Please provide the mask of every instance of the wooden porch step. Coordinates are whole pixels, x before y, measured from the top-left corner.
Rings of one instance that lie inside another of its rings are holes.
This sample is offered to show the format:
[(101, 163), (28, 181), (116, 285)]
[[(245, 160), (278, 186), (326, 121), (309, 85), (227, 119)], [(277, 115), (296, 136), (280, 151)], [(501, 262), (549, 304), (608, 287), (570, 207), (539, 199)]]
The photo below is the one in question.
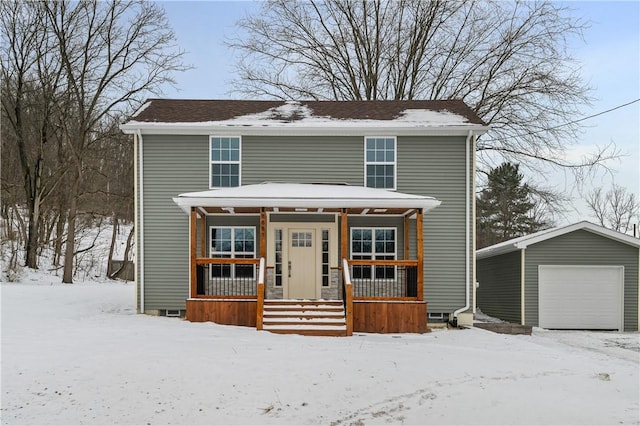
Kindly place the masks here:
[(264, 312), (265, 315), (278, 316), (299, 316), (308, 317), (327, 316), (336, 317), (344, 316), (344, 309), (340, 308), (340, 309), (323, 310), (321, 309), (304, 309), (296, 310), (291, 308), (285, 309), (273, 309), (265, 307)]
[(332, 325), (337, 324), (344, 324), (344, 315), (340, 316), (313, 316), (309, 317), (297, 316), (292, 316), (263, 316), (263, 324), (272, 324), (277, 322), (290, 323), (299, 325), (304, 324), (314, 324), (327, 323)]
[(270, 332), (282, 334), (295, 334), (321, 336), (346, 336), (346, 320), (342, 301), (319, 300), (315, 301), (305, 300), (265, 300), (263, 312), (263, 329)]
[(292, 309), (299, 310), (297, 309), (314, 310), (339, 310), (343, 309), (343, 305), (331, 305), (322, 303), (324, 304), (317, 304), (313, 305), (309, 304), (302, 305), (284, 304), (265, 304), (264, 307), (274, 310), (288, 310)]
[(300, 306), (315, 307), (320, 306), (343, 307), (343, 302), (339, 300), (318, 300), (314, 301), (306, 300), (300, 300), (278, 299), (265, 299), (264, 306)]
[(309, 336), (314, 336), (337, 337), (342, 337), (346, 336), (346, 327), (344, 330), (340, 329), (340, 330), (313, 329), (302, 330), (290, 329), (269, 329), (268, 331), (272, 333), (279, 334), (295, 334)]
[(336, 326), (342, 328), (346, 324), (340, 322), (321, 321), (310, 323), (301, 323), (294, 321), (288, 321), (271, 321), (263, 323), (263, 328), (267, 329), (272, 326), (281, 326), (290, 328), (301, 329), (307, 329), (307, 327), (298, 327), (301, 325), (309, 326), (309, 328), (317, 329), (323, 327), (332, 327)]

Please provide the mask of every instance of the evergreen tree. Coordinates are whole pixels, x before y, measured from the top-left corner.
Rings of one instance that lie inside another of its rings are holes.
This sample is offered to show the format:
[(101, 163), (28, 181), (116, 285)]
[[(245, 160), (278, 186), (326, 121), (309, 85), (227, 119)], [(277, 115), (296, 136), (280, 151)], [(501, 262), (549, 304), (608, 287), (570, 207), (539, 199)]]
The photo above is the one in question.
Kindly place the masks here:
[(524, 176), (520, 173), (518, 165), (506, 162), (491, 170), (488, 176), (487, 187), (482, 191), (477, 199), (477, 244), (478, 248), (489, 246), (512, 238), (525, 235), (542, 229), (548, 225), (536, 219), (534, 213), (536, 204), (532, 197), (532, 189), (526, 184), (521, 183)]

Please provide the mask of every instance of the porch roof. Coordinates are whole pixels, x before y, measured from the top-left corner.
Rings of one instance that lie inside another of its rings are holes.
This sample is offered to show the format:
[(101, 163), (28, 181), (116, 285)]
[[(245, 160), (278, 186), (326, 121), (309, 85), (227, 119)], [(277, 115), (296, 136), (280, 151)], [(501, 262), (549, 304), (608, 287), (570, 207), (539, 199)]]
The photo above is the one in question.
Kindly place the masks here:
[(316, 209), (338, 209), (343, 208), (374, 209), (421, 209), (425, 212), (436, 207), (442, 203), (433, 197), (402, 193), (388, 190), (346, 185), (324, 184), (277, 183), (266, 183), (180, 194), (172, 200), (183, 210), (188, 213), (191, 207), (210, 207), (231, 211), (236, 208), (276, 208), (293, 209), (297, 208)]

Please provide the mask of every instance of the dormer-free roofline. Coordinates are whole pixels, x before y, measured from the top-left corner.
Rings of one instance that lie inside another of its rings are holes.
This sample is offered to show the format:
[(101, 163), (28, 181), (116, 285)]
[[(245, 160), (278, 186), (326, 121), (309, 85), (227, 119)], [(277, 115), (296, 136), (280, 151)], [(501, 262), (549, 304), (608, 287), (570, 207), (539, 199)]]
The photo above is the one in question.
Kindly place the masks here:
[(467, 136), (470, 132), (477, 135), (484, 133), (490, 128), (463, 102), (455, 100), (437, 101), (251, 101), (225, 100), (185, 100), (151, 99), (138, 109), (129, 121), (121, 126), (122, 131), (129, 134), (181, 134), (210, 135), (236, 133), (246, 135), (271, 135), (275, 136), (320, 135), (348, 136), (353, 135), (404, 135)]

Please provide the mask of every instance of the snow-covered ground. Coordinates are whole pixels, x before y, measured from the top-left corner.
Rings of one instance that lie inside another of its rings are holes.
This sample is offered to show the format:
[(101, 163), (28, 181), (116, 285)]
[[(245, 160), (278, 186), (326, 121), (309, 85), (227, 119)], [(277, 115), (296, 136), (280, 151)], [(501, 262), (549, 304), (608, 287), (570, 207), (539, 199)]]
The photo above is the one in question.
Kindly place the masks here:
[[(78, 226), (76, 237), (76, 254), (74, 262), (74, 281), (97, 280), (106, 280), (107, 265), (113, 229), (112, 220), (103, 220), (90, 225), (82, 224)], [(1, 280), (7, 280), (10, 276), (12, 281), (32, 281), (30, 276), (34, 272), (21, 266), (24, 264), (24, 251), (18, 248), (22, 243), (15, 243), (11, 245), (9, 241), (3, 239), (0, 243), (0, 265), (2, 270)], [(38, 268), (48, 273), (43, 279), (50, 279), (49, 275), (57, 275), (60, 282), (63, 273), (62, 264), (64, 259), (59, 260), (60, 265), (53, 265), (54, 252), (52, 245), (46, 245), (40, 250), (38, 258)], [(118, 228), (113, 253), (113, 260), (123, 260), (126, 249), (128, 235), (132, 228), (132, 224), (125, 224), (121, 223)], [(8, 262), (11, 251), (18, 249), (18, 266), (8, 272)], [(133, 248), (129, 254), (130, 260), (135, 261)], [(0, 221), (0, 228), (6, 225), (4, 221)]]
[(270, 334), (250, 328), (222, 326), (211, 323), (191, 323), (175, 318), (135, 315), (133, 283), (104, 283), (59, 284), (59, 278), (30, 273), (19, 283), (1, 284), (2, 329), (1, 423), (6, 424), (327, 424), (639, 424), (640, 346), (638, 333), (563, 332), (536, 330), (532, 336), (507, 336), (477, 329), (436, 331), (423, 335), (383, 335), (359, 334), (349, 338), (309, 337)]

